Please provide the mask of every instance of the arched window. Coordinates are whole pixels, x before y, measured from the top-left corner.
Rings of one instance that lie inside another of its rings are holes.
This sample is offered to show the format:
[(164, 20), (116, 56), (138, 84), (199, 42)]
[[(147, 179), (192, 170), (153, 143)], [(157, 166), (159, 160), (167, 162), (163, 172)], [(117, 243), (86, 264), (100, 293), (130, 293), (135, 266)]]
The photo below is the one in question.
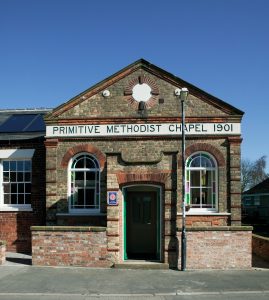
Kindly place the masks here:
[(199, 209), (217, 211), (217, 202), (218, 198), (217, 187), (217, 164), (215, 160), (212, 156), (207, 153), (203, 152), (199, 152), (191, 155), (186, 161), (186, 203), (194, 209)]
[(100, 167), (97, 159), (93, 156), (87, 153), (80, 153), (71, 159), (69, 163), (69, 211), (72, 212), (82, 213), (91, 212), (100, 212)]

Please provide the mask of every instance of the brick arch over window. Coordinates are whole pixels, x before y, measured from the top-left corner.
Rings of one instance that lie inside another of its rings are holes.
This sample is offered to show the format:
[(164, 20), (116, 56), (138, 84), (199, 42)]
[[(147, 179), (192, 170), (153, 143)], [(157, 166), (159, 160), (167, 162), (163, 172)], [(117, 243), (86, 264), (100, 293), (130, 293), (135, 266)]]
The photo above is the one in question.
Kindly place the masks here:
[(77, 154), (81, 152), (87, 152), (94, 155), (98, 160), (99, 162), (101, 171), (102, 171), (105, 165), (106, 158), (104, 154), (96, 147), (90, 144), (82, 144), (73, 147), (69, 149), (68, 150), (65, 154), (62, 160), (61, 165), (62, 167), (67, 168), (69, 162), (72, 157)]
[[(196, 143), (198, 144), (194, 144), (186, 148), (185, 155), (186, 158), (190, 156), (192, 154), (196, 152), (203, 151), (210, 153), (213, 157), (214, 156), (217, 161), (219, 167), (225, 166), (225, 159), (222, 153), (215, 147), (209, 144), (203, 143)], [(180, 167), (182, 162), (181, 157), (179, 160), (179, 167)]]
[(123, 185), (129, 183), (145, 182), (156, 183), (162, 183), (164, 186), (168, 178), (169, 174), (167, 173), (158, 172), (154, 173), (119, 173), (121, 172), (117, 173), (117, 178), (119, 185)]

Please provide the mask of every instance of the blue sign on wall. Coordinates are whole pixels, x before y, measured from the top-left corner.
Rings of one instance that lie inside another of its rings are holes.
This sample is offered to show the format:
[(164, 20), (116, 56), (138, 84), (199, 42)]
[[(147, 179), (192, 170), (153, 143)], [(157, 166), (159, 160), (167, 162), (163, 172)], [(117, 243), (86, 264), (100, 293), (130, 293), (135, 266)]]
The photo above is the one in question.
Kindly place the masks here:
[(112, 206), (112, 205), (116, 206), (114, 205), (118, 205), (118, 197), (117, 192), (108, 192), (107, 199), (107, 204)]

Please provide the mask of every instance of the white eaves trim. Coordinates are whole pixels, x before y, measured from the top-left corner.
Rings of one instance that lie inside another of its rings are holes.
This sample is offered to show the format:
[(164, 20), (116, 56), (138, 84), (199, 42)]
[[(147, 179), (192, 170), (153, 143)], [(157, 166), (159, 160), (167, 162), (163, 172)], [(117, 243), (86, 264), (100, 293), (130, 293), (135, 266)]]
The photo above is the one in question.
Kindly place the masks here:
[(4, 150), (0, 150), (0, 159), (30, 159), (32, 158), (35, 151), (35, 149), (6, 149)]

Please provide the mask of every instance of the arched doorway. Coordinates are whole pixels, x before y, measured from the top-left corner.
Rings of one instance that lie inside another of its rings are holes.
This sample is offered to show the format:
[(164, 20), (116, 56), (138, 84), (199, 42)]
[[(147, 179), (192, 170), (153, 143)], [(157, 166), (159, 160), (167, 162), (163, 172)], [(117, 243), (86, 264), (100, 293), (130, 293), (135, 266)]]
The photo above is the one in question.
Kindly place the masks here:
[(127, 186), (123, 188), (124, 199), (123, 220), (123, 232), (124, 260), (136, 260), (159, 261), (161, 260), (161, 217), (161, 187), (159, 186), (144, 184), (139, 184), (135, 185)]

